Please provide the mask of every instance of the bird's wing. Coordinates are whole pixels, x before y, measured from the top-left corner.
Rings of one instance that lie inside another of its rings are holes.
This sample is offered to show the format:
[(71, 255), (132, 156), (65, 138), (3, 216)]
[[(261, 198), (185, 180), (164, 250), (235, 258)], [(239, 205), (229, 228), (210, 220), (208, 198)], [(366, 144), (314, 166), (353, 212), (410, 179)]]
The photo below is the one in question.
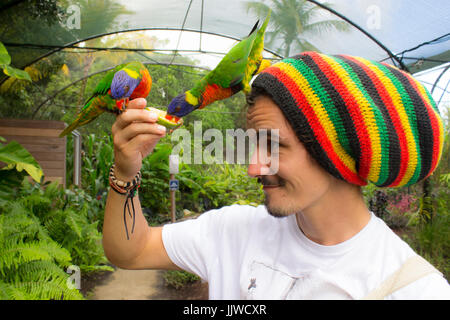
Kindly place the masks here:
[(249, 55), (251, 51), (256, 35), (257, 35), (256, 28), (252, 28), (252, 32), (249, 36), (238, 43), (233, 47), (219, 63), (214, 70), (209, 73), (206, 78), (208, 84), (216, 84), (224, 88), (232, 87), (240, 82), (244, 77)]

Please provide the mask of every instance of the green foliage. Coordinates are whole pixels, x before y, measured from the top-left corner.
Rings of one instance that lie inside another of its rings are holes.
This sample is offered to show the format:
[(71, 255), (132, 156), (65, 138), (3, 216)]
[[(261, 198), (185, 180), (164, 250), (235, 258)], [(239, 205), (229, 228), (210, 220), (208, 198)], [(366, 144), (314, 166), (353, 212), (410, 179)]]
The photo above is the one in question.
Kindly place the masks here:
[(191, 273), (184, 271), (170, 270), (165, 272), (164, 273), (163, 277), (166, 285), (174, 288), (178, 290), (182, 288), (186, 285), (200, 280), (198, 276)]
[[(186, 209), (196, 212), (200, 212), (236, 203), (256, 205), (263, 203), (263, 193), (261, 187), (257, 180), (248, 176), (245, 165), (218, 164), (204, 165), (196, 165), (180, 163), (180, 173), (175, 176), (180, 182), (180, 190), (176, 193), (177, 207), (177, 213), (182, 214), (182, 210)], [(142, 182), (139, 194), (144, 213), (152, 224), (158, 224), (169, 220), (170, 201), (168, 184), (170, 176), (169, 171), (168, 160), (173, 148), (168, 144), (158, 144), (152, 154), (144, 159), (142, 170)]]
[(26, 71), (15, 68), (11, 66), (10, 67), (11, 59), (11, 58), (6, 49), (4, 45), (0, 41), (0, 68), (2, 68), (4, 73), (8, 76), (19, 79), (23, 80), (32, 81), (29, 74)]
[(112, 138), (110, 135), (101, 137), (94, 134), (91, 134), (86, 137), (83, 137), (83, 149), (84, 151), (82, 159), (83, 163), (82, 167), (83, 169), (83, 188), (92, 196), (97, 196), (100, 192), (102, 195), (106, 191), (104, 187), (108, 185), (109, 174), (109, 170), (113, 162), (113, 149)]
[(450, 276), (450, 265), (449, 261), (450, 243), (450, 216), (448, 212), (444, 213), (437, 213), (430, 222), (426, 223), (422, 221), (414, 226), (409, 234), (405, 239), (415, 251), (432, 263), (437, 269), (444, 273), (444, 276), (448, 279)]
[[(82, 138), (82, 154), (81, 156), (82, 166), (81, 189), (73, 186), (65, 190), (65, 195), (69, 204), (75, 209), (79, 211), (86, 210), (89, 221), (94, 221), (98, 223), (97, 227), (98, 231), (102, 231), (104, 211), (105, 206), (107, 190), (109, 186), (109, 170), (113, 162), (113, 145), (111, 136), (101, 136), (94, 134), (90, 134), (86, 137)], [(72, 136), (69, 136), (67, 146), (67, 175), (68, 185), (72, 185), (73, 169), (73, 141)]]
[(64, 271), (69, 265), (74, 264), (79, 266), (82, 272), (87, 272), (101, 270), (108, 270), (113, 271), (111, 267), (105, 265), (107, 261), (104, 255), (101, 240), (101, 234), (98, 230), (98, 221), (92, 221), (89, 214), (90, 204), (85, 198), (83, 192), (76, 189), (62, 189), (56, 182), (43, 184), (31, 184), (26, 177), (20, 185), (14, 198), (1, 202), (0, 207), (0, 294), (3, 299), (82, 299), (80, 292), (67, 286), (68, 274)]
[(15, 141), (11, 141), (9, 144), (5, 145), (0, 143), (0, 160), (8, 165), (1, 170), (15, 169), (20, 172), (24, 169), (35, 181), (39, 182), (43, 174), (42, 170), (37, 162), (28, 151)]

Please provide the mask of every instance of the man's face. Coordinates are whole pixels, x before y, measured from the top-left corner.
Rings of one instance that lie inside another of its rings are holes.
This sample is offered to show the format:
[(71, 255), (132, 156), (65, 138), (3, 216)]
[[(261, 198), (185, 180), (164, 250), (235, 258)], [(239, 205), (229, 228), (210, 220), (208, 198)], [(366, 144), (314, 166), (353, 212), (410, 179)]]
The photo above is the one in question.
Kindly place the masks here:
[[(265, 196), (265, 204), (270, 214), (277, 217), (283, 217), (291, 214), (298, 213), (318, 205), (330, 189), (335, 179), (321, 167), (317, 163), (309, 154), (297, 137), (278, 106), (269, 98), (265, 96), (258, 96), (253, 106), (249, 108), (247, 115), (247, 127), (257, 130), (267, 129), (267, 143), (270, 147), (271, 139), (279, 142), (278, 169), (277, 173), (269, 172), (270, 163), (261, 160), (258, 153), (259, 144), (253, 155), (252, 161), (248, 168), (248, 174), (252, 177), (257, 177), (263, 185)], [(272, 129), (278, 129), (279, 137), (274, 137), (269, 134)]]

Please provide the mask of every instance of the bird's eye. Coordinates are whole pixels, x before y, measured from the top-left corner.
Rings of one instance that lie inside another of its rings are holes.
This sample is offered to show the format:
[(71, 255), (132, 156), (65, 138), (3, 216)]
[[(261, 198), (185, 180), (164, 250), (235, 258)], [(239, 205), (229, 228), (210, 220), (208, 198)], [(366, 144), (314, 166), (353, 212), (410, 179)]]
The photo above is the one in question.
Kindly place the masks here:
[(129, 88), (128, 84), (127, 86), (126, 84), (124, 87), (124, 94), (126, 94), (128, 92)]
[(177, 106), (174, 111), (177, 112), (181, 111), (181, 106)]

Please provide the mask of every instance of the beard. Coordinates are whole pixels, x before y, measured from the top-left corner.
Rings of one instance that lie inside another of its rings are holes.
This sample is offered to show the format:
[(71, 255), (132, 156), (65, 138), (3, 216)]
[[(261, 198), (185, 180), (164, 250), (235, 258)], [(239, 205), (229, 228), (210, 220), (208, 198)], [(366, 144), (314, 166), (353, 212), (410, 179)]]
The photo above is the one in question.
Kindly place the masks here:
[[(265, 192), (265, 196), (264, 203), (266, 209), (271, 216), (278, 218), (283, 218), (288, 216), (292, 214), (300, 213), (301, 209), (291, 203), (285, 203), (281, 205), (276, 205), (272, 203), (275, 202), (270, 200), (273, 195), (269, 195), (269, 193)], [(283, 187), (287, 184), (285, 180), (277, 176), (262, 176), (257, 179), (264, 186), (276, 186)]]
[(278, 206), (271, 204), (270, 199), (270, 195), (269, 197), (266, 193), (265, 197), (264, 204), (268, 213), (272, 216), (278, 218), (283, 218), (293, 214), (298, 214), (302, 212), (301, 208), (291, 205), (287, 204), (289, 205)]

